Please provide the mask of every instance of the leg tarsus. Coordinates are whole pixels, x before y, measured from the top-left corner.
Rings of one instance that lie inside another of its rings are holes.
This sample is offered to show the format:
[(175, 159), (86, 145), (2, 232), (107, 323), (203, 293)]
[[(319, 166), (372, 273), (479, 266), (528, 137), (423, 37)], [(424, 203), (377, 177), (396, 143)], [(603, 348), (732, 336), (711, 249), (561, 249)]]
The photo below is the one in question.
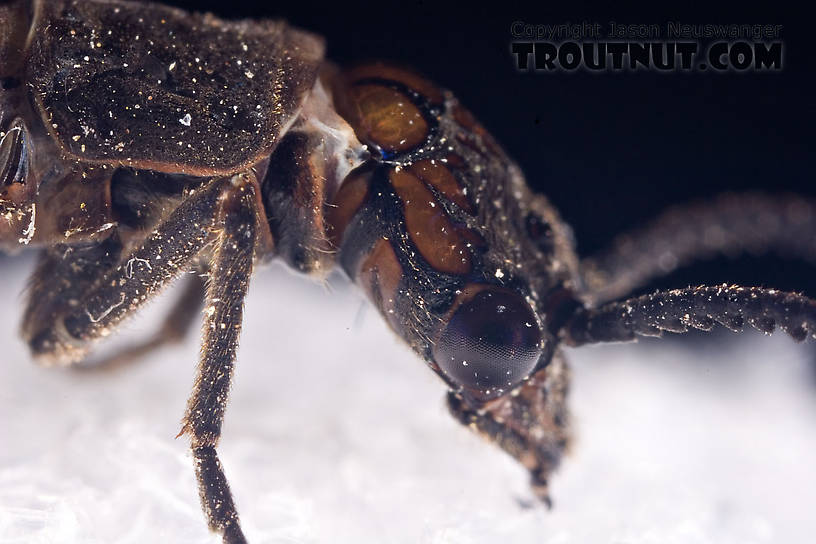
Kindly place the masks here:
[(530, 476), (530, 483), (532, 491), (548, 510), (551, 510), (553, 505), (549, 492), (548, 481), (549, 474), (545, 471), (531, 471)]
[(226, 477), (214, 446), (192, 447), (194, 459), (196, 476), (199, 483), (199, 489), (202, 505), (207, 518), (210, 529), (223, 535), (223, 543), (228, 544), (244, 544), (246, 540), (240, 527), (238, 516)]

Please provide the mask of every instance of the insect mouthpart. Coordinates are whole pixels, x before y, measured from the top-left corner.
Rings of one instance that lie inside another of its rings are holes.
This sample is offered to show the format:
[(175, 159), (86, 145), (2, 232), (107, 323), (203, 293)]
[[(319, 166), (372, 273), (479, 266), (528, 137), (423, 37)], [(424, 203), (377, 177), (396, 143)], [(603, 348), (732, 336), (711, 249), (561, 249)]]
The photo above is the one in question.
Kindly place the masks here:
[(536, 367), (544, 350), (543, 335), (535, 314), (523, 296), (506, 288), (488, 285), (472, 284), (464, 289), (459, 296), (432, 349), (433, 358), (442, 371), (454, 382), (478, 398), (485, 399), (494, 397), (513, 388), (530, 375)]

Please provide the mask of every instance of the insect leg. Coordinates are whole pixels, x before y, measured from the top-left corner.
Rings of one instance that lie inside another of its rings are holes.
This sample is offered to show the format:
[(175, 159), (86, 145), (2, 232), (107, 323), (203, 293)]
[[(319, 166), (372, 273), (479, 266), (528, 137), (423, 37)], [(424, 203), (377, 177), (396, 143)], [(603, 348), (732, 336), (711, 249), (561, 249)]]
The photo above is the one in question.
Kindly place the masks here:
[(707, 331), (718, 323), (735, 332), (740, 332), (746, 322), (761, 331), (770, 334), (777, 326), (797, 341), (803, 341), (809, 336), (816, 337), (816, 301), (799, 294), (755, 287), (723, 286), (703, 286), (659, 292), (619, 302), (609, 303), (597, 309), (580, 309), (567, 323), (562, 332), (565, 343), (574, 346), (593, 343), (631, 341), (637, 336), (660, 336), (664, 330), (681, 334), (692, 328)]
[(469, 427), (485, 438), (497, 444), (530, 471), (532, 488), (537, 497), (549, 507), (551, 503), (548, 491), (548, 477), (557, 467), (569, 440), (568, 414), (566, 401), (569, 385), (569, 368), (562, 354), (557, 353), (549, 365), (537, 372), (511, 394), (483, 403), (475, 403), (454, 392), (448, 393), (448, 406), (453, 416), (463, 424)]
[[(113, 265), (103, 260), (84, 259), (85, 266), (75, 274), (81, 277), (85, 274), (92, 280), (83, 279), (75, 304), (63, 307), (43, 321), (25, 320), (32, 324), (24, 328), (24, 335), (35, 355), (63, 364), (79, 361), (84, 357), (93, 341), (110, 334), (122, 320), (133, 313), (170, 283), (174, 278), (192, 268), (192, 261), (205, 246), (210, 243), (218, 214), (219, 197), (231, 180), (216, 180), (192, 194), (130, 253), (117, 259)], [(75, 266), (70, 259), (61, 268)]]
[(712, 258), (718, 255), (736, 255), (742, 253), (758, 255), (772, 252), (801, 259), (816, 264), (816, 238), (812, 235), (816, 230), (816, 201), (793, 196), (768, 196), (760, 194), (724, 194), (709, 202), (668, 209), (644, 228), (618, 236), (609, 248), (581, 262), (581, 269), (589, 300), (596, 304), (618, 299), (655, 278), (698, 260)]
[(183, 422), (182, 433), (190, 436), (202, 504), (211, 530), (221, 533), (225, 543), (234, 544), (245, 542), (229, 487), (216, 452), (233, 372), (233, 368), (241, 327), (244, 299), (251, 274), (255, 247), (258, 236), (256, 219), (254, 185), (245, 185), (225, 194), (223, 201), (223, 226), (219, 233), (211, 263), (211, 272), (207, 292), (203, 333), (203, 343), (196, 380)]
[[(28, 287), (28, 302), (21, 328), (23, 337), (34, 345), (40, 344), (39, 334), (53, 326), (63, 316), (78, 306), (96, 279), (119, 263), (122, 246), (115, 235), (99, 242), (87, 245), (58, 245), (43, 252)], [(153, 336), (140, 343), (126, 347), (101, 360), (96, 360), (91, 364), (77, 365), (78, 369), (106, 369), (131, 362), (164, 345), (180, 341), (198, 316), (204, 296), (204, 281), (199, 274), (193, 274), (186, 278), (184, 290), (159, 329)], [(51, 353), (52, 359), (66, 358), (58, 354)], [(47, 338), (51, 333), (45, 332), (43, 338)]]
[(206, 292), (206, 282), (201, 273), (195, 272), (185, 276), (183, 290), (158, 329), (149, 337), (137, 343), (126, 346), (105, 357), (76, 365), (74, 368), (85, 371), (112, 370), (132, 363), (145, 357), (149, 354), (168, 345), (179, 343), (185, 338), (200, 315)]
[(222, 534), (225, 542), (231, 544), (245, 542), (228, 485), (215, 449), (220, 434), (240, 331), (244, 298), (249, 282), (258, 234), (257, 182), (252, 174), (240, 174), (228, 179), (214, 181), (190, 196), (131, 253), (91, 285), (79, 306), (55, 318), (36, 338), (45, 338), (31, 345), (42, 353), (67, 353), (72, 357), (83, 356), (89, 342), (107, 334), (128, 315), (157, 293), (176, 276), (192, 267), (193, 260), (214, 239), (210, 262), (210, 280), (207, 289), (203, 344), (198, 373), (181, 434), (190, 434), (203, 507), (211, 529)]

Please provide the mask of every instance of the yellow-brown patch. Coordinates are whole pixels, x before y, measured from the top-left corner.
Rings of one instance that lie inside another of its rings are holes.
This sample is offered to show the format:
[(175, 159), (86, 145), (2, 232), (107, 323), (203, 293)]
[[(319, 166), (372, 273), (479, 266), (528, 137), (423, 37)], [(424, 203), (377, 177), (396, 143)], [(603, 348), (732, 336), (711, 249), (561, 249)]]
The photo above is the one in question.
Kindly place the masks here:
[(396, 299), (403, 272), (393, 248), (387, 239), (379, 239), (359, 268), (357, 283), (363, 288), (392, 325), (396, 327)]
[(370, 171), (354, 171), (346, 177), (326, 212), (327, 232), (331, 244), (336, 248), (340, 246), (346, 228), (358, 211), (367, 197)]
[(446, 166), (438, 162), (425, 159), (412, 164), (409, 168), (410, 171), (427, 184), (431, 185), (453, 202), (468, 213), (473, 214), (474, 209), (464, 190), (460, 185), (455, 177)]
[(450, 274), (468, 274), (472, 269), (471, 256), (465, 242), (441, 205), (435, 198), (433, 194), (417, 176), (405, 170), (398, 171), (392, 170), (389, 175), (393, 186), (402, 201), (408, 234), (424, 259), (437, 271)]
[(403, 93), (380, 84), (362, 84), (350, 87), (347, 95), (342, 101), (338, 101), (338, 108), (342, 116), (351, 124), (360, 140), (390, 151), (399, 152), (410, 150), (423, 142), (428, 135), (429, 127), (418, 108)]

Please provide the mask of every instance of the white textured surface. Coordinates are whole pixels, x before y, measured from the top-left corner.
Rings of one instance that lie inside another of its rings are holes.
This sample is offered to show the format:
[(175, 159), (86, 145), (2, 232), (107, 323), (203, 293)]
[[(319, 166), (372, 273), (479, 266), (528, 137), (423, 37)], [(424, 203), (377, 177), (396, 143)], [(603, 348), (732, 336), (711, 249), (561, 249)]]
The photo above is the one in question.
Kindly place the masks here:
[[(805, 367), (813, 352), (777, 335), (770, 339), (749, 333), (702, 344), (655, 342), (574, 350), (568, 353), (575, 369), (572, 402), (577, 440), (552, 483), (555, 510), (520, 508), (518, 500), (530, 500), (524, 472), (502, 453), (464, 430), (445, 412), (442, 383), (386, 330), (379, 318), (344, 282), (333, 279), (331, 292), (275, 267), (257, 273), (249, 296), (243, 342), (221, 452), (251, 542), (538, 543), (805, 543), (816, 535), (816, 463), (816, 393)], [(22, 309), (21, 287), (32, 261), (20, 258), (0, 267), (3, 283), (0, 370), (0, 543), (66, 543), (217, 542), (205, 529), (184, 439), (174, 440), (192, 379), (197, 347), (195, 339), (115, 374), (90, 375), (33, 366), (15, 332)], [(124, 328), (123, 336), (134, 338), (158, 322), (161, 303)]]

